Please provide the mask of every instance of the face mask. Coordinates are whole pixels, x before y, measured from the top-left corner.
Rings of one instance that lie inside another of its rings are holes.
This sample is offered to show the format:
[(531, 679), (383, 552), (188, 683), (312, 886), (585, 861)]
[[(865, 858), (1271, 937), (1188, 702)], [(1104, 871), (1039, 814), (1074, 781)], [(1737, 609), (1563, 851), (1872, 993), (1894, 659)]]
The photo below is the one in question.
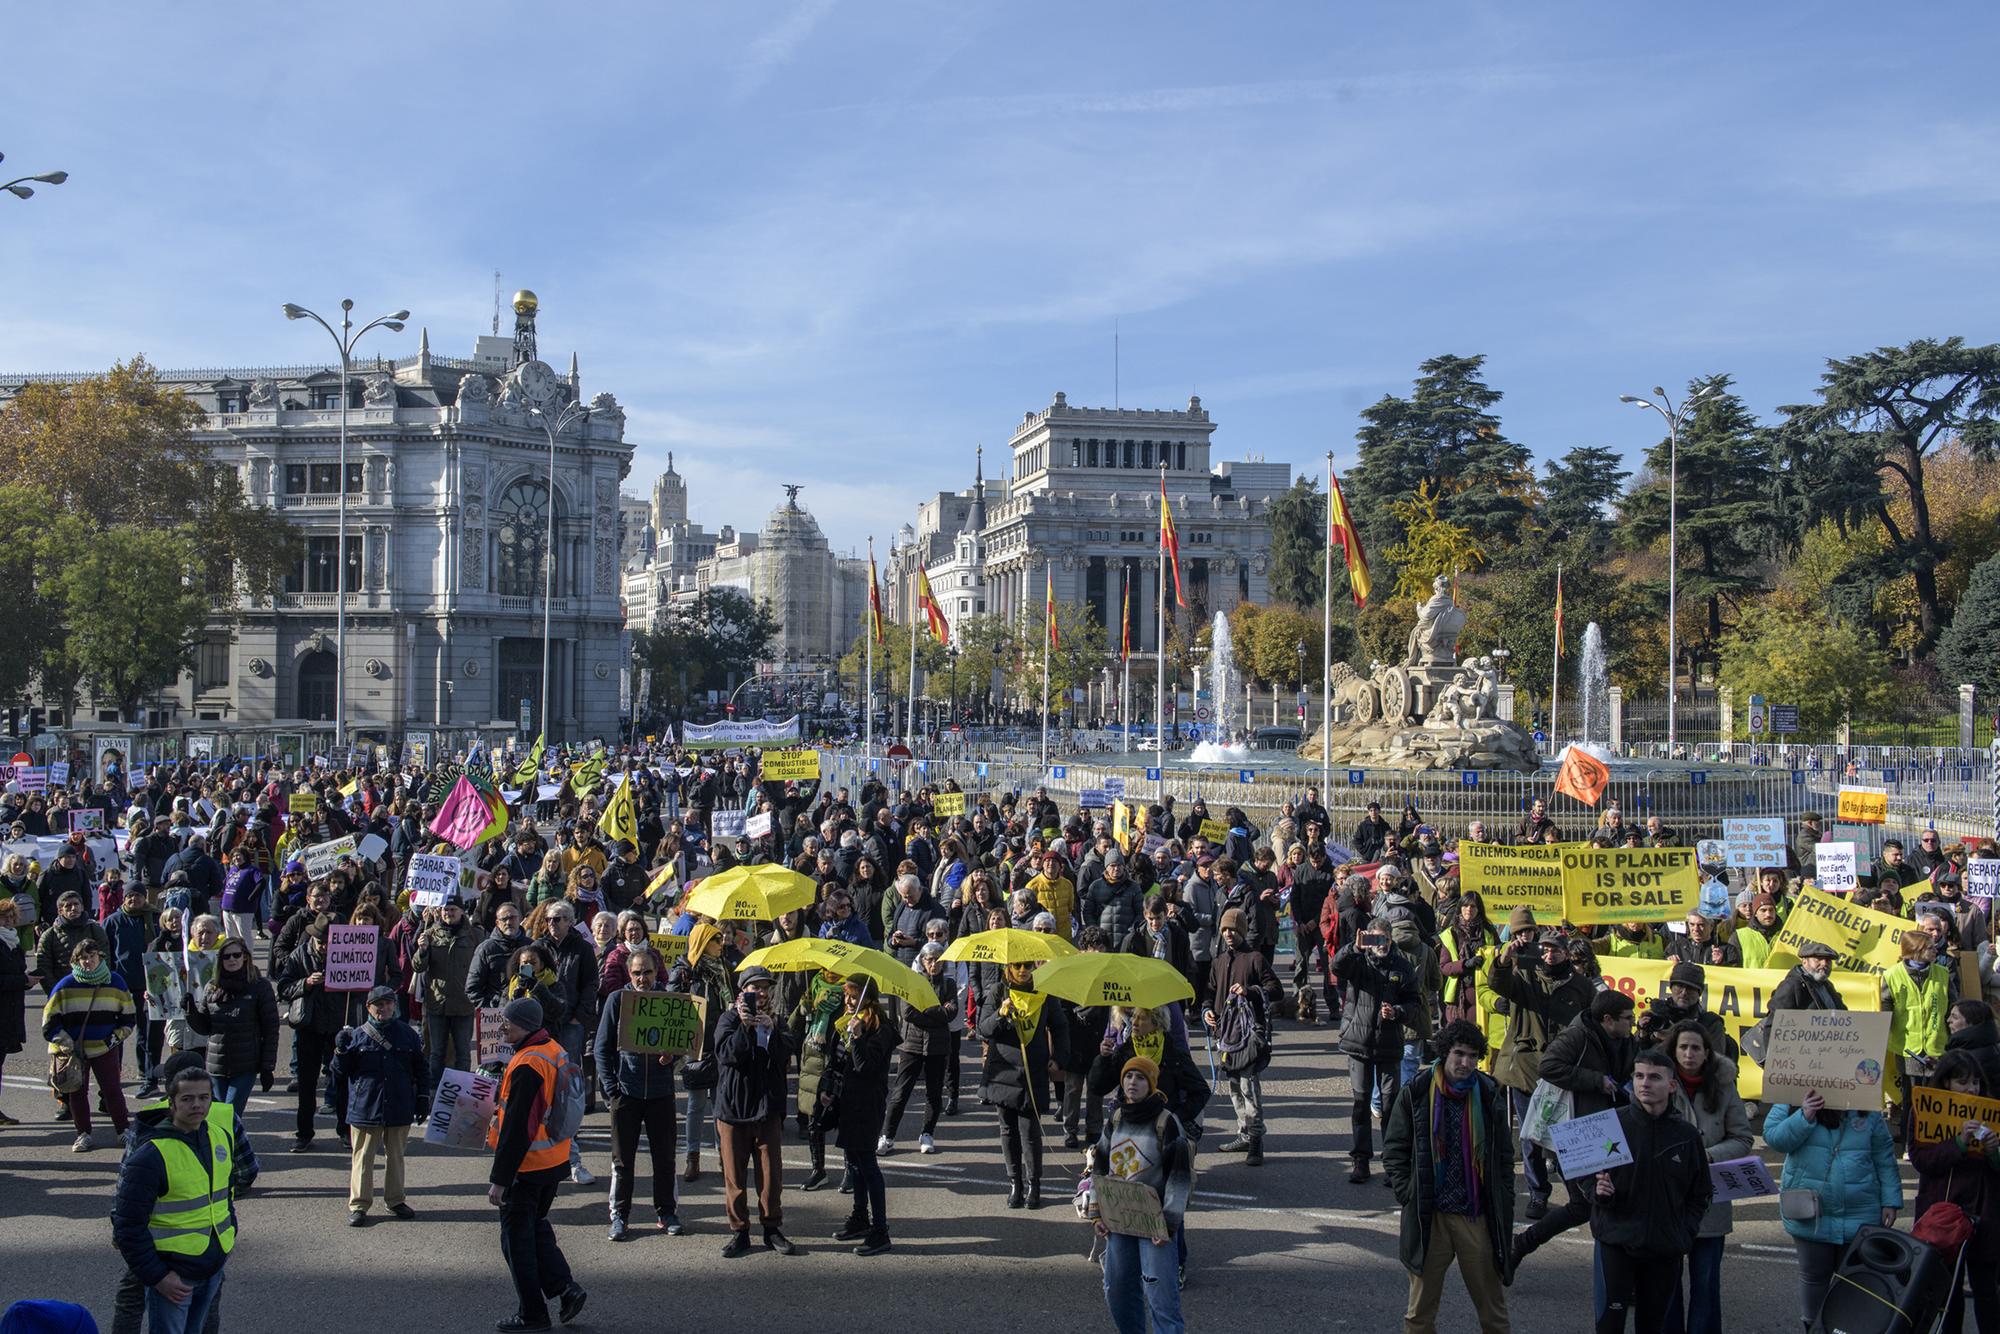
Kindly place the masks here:
[(1912, 975), (1920, 974), (1926, 971), (1930, 965), (1919, 958), (1904, 961), (1906, 967)]

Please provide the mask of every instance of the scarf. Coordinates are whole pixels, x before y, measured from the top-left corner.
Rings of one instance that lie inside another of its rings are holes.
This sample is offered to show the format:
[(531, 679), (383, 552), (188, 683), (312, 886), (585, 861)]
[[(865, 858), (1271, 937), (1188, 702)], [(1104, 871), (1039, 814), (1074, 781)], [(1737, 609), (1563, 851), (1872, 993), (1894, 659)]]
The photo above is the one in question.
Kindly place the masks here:
[(111, 978), (111, 971), (107, 963), (100, 958), (100, 962), (95, 969), (87, 971), (79, 965), (73, 965), (71, 972), (77, 982), (95, 987), (107, 985)]
[(222, 967), (218, 958), (214, 981), (223, 991), (232, 995), (238, 995), (248, 991), (250, 983), (250, 964), (247, 959), (243, 966), (233, 970)]
[(1162, 1068), (1166, 1036), (1163, 1031), (1157, 1031), (1149, 1035), (1141, 1036), (1135, 1034), (1132, 1039), (1134, 1055), (1145, 1057), (1153, 1062), (1156, 1068)]
[(553, 991), (557, 978), (553, 969), (545, 968), (538, 970), (532, 983), (525, 983), (517, 973), (509, 982), (508, 994), (512, 999), (532, 995), (537, 986)]
[[(1444, 1183), (1446, 1158), (1458, 1161), (1471, 1198), (1472, 1214), (1477, 1217), (1483, 1206), (1481, 1188), (1486, 1150), (1483, 1100), (1476, 1075), (1461, 1086), (1452, 1084), (1439, 1068), (1432, 1071), (1430, 1121), (1433, 1138), (1434, 1199)], [(1445, 1119), (1440, 1116), (1440, 1099), (1463, 1104), (1458, 1142), (1449, 1144), (1439, 1129)]]
[(1700, 1093), (1705, 1081), (1705, 1074), (1701, 1072), (1690, 1074), (1677, 1068), (1676, 1074), (1682, 1087), (1691, 1101)]
[(9, 927), (0, 929), (0, 943), (4, 943), (8, 948), (13, 949), (19, 948), (19, 933), (17, 928)]
[(1041, 1008), (1047, 999), (1046, 994), (1032, 991), (1022, 991), (1009, 986), (1008, 993), (1012, 1003), (1011, 1016), (1022, 1046), (1024, 1064), (1026, 1060), (1026, 1050), (1038, 1025)]

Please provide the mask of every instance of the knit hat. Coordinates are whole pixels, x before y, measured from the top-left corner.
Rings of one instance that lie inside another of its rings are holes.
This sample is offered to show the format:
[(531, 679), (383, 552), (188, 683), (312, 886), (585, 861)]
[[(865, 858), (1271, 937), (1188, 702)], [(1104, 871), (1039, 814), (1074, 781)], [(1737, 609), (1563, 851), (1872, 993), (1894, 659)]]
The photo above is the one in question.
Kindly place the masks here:
[(1223, 913), (1219, 922), (1219, 930), (1225, 930), (1234, 929), (1247, 932), (1248, 926), (1247, 916), (1241, 908), (1230, 908)]
[(0, 1334), (81, 1334), (85, 1331), (96, 1331), (97, 1327), (88, 1310), (80, 1305), (56, 1300), (24, 1299), (10, 1305), (0, 1317)]
[(1136, 1054), (1125, 1062), (1120, 1071), (1121, 1083), (1124, 1076), (1136, 1070), (1144, 1075), (1148, 1082), (1149, 1090), (1157, 1090), (1159, 1083), (1159, 1071), (1157, 1063), (1148, 1057)]
[(1523, 903), (1515, 906), (1511, 911), (1508, 918), (1508, 925), (1511, 930), (1517, 930), (1533, 928), (1536, 924), (1532, 909)]
[(1705, 987), (1705, 970), (1701, 964), (1683, 961), (1675, 964), (1669, 975), (1669, 985), (1683, 985), (1699, 989)]
[(509, 1002), (503, 1010), (503, 1017), (506, 1022), (529, 1032), (540, 1031), (544, 1022), (544, 1013), (540, 1002), (530, 996), (523, 996)]
[(1774, 896), (1767, 893), (1760, 892), (1751, 896), (1748, 902), (1748, 907), (1751, 912), (1762, 906), (1770, 906), (1774, 908), (1778, 905)]

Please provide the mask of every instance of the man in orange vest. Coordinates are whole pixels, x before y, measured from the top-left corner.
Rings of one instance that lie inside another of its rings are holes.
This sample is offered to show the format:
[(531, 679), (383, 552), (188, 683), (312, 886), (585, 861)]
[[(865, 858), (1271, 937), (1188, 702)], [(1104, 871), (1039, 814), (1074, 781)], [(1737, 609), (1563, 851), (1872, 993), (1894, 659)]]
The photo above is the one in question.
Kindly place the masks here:
[(530, 996), (513, 999), (503, 1010), (502, 1031), (515, 1052), (502, 1077), (500, 1105), (487, 1139), (494, 1152), (488, 1199), (501, 1210), (502, 1252), (517, 1287), (518, 1312), (495, 1323), (499, 1331), (535, 1331), (552, 1329), (547, 1299), (558, 1298), (561, 1323), (569, 1324), (585, 1305), (588, 1293), (575, 1282), (547, 1216), (560, 1182), (569, 1175), (570, 1140), (553, 1140), (544, 1121), (557, 1096), (565, 1049), (545, 1030), (542, 1006)]

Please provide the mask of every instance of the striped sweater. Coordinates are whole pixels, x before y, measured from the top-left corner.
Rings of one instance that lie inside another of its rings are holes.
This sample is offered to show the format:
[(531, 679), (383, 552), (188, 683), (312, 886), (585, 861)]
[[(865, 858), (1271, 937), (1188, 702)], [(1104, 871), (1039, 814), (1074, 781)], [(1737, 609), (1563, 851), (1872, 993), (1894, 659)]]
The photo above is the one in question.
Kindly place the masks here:
[(44, 1038), (52, 1042), (59, 1033), (67, 1036), (86, 1060), (104, 1054), (123, 1041), (135, 1025), (137, 1011), (130, 993), (119, 974), (113, 970), (108, 984), (94, 987), (77, 981), (73, 973), (64, 975), (52, 988), (43, 1010), (42, 1029)]

